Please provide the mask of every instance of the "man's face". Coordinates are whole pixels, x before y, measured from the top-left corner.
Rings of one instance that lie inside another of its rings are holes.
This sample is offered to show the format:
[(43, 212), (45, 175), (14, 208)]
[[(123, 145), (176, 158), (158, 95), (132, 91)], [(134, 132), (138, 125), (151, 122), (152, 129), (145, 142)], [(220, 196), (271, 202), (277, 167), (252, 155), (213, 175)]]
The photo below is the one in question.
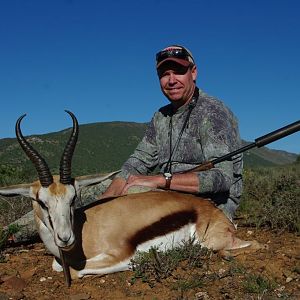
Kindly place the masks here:
[(165, 96), (171, 101), (173, 105), (177, 108), (183, 105), (191, 100), (195, 86), (195, 82), (197, 75), (197, 71), (196, 66), (188, 67), (184, 67), (181, 65), (171, 61), (164, 63), (159, 69), (158, 72), (159, 77), (161, 89)]

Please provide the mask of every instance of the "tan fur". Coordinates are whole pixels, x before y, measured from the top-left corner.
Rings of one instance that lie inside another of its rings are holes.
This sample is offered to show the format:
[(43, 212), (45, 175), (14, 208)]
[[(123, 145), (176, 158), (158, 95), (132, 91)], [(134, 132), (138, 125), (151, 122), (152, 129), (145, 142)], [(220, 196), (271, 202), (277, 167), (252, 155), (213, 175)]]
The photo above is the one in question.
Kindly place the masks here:
[[(235, 237), (236, 230), (234, 226), (222, 212), (211, 201), (191, 195), (174, 192), (145, 192), (147, 193), (132, 194), (114, 199), (113, 200), (90, 208), (85, 211), (86, 220), (83, 224), (82, 233), (83, 238), (82, 243), (82, 248), (85, 258), (88, 259), (103, 253), (107, 254), (107, 259), (100, 261), (90, 262), (85, 264), (85, 268), (97, 269), (111, 266), (133, 255), (135, 249), (132, 243), (132, 238), (141, 229), (146, 228), (159, 221), (167, 215), (171, 215), (183, 211), (196, 211), (197, 215), (196, 226), (199, 240), (207, 247), (217, 251), (235, 249), (243, 246), (245, 242)], [(81, 259), (73, 253), (77, 251), (75, 246), (68, 254), (70, 259), (69, 264), (72, 265), (72, 258)], [(157, 228), (157, 235), (159, 235), (159, 228)], [(75, 275), (76, 271), (72, 271), (74, 277)]]
[(38, 194), (39, 189), (40, 191), (41, 185), (39, 181), (34, 181), (31, 187), (32, 194), (35, 196), (32, 198), (36, 198)]
[(65, 185), (58, 182), (54, 182), (49, 186), (49, 190), (52, 195), (64, 195), (66, 193), (66, 189)]
[[(49, 190), (52, 195), (62, 195), (66, 193), (66, 189), (65, 185), (59, 182), (59, 177), (58, 175), (54, 175), (53, 178), (53, 183), (49, 186)], [(38, 180), (32, 183), (32, 191), (34, 195), (37, 195), (38, 192), (41, 187), (40, 181)]]

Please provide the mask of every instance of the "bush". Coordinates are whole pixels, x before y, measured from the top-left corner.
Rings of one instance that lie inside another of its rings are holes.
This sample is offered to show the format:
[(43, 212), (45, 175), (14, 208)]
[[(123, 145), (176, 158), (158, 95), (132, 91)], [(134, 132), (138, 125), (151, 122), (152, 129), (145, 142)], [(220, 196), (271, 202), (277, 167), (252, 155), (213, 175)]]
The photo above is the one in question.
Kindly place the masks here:
[[(31, 206), (31, 201), (27, 198), (19, 196), (17, 197), (10, 197), (0, 196), (0, 226), (5, 226), (19, 218), (31, 210), (32, 204)], [(20, 183), (21, 182), (31, 182), (30, 178), (27, 177), (28, 173), (27, 171), (22, 169), (18, 167), (14, 167), (2, 164), (0, 167), (0, 186), (6, 186)]]
[(20, 227), (17, 225), (10, 225), (5, 231), (0, 225), (0, 262), (4, 262), (5, 260), (5, 258), (2, 254), (2, 250), (6, 245), (8, 241), (10, 236), (16, 233), (20, 230)]
[(2, 164), (1, 166), (0, 164), (0, 186), (4, 186), (16, 184), (22, 182), (26, 182), (26, 178), (27, 179), (26, 173), (23, 169), (19, 167), (15, 167)]
[(293, 165), (284, 167), (264, 168), (252, 170), (251, 169), (245, 170), (244, 175), (245, 182), (241, 205), (238, 211), (238, 213), (244, 217), (247, 223), (259, 227), (268, 227), (272, 229), (280, 229), (292, 232), (300, 233), (300, 175), (300, 164), (295, 164)]
[(271, 281), (267, 278), (262, 276), (262, 275), (249, 274), (245, 279), (244, 282), (244, 288), (247, 293), (253, 293), (262, 295), (272, 290), (276, 285), (275, 283)]
[(0, 226), (6, 226), (14, 221), (18, 219), (27, 213), (32, 209), (32, 205), (31, 200), (32, 199), (21, 196), (11, 197), (0, 196)]
[[(201, 269), (206, 262), (211, 253), (211, 251), (203, 247), (192, 239), (188, 241), (184, 241), (178, 246), (172, 248), (164, 252), (161, 251), (157, 248), (153, 247), (147, 252), (138, 252), (134, 259), (131, 262), (131, 267), (134, 273), (131, 282), (134, 283), (137, 279), (141, 279), (142, 281), (147, 283), (152, 287), (158, 282), (169, 277), (175, 277), (176, 269), (180, 266), (189, 270), (190, 273), (194, 269), (200, 268)], [(181, 277), (176, 279), (182, 279)], [(184, 280), (186, 283), (186, 278)]]

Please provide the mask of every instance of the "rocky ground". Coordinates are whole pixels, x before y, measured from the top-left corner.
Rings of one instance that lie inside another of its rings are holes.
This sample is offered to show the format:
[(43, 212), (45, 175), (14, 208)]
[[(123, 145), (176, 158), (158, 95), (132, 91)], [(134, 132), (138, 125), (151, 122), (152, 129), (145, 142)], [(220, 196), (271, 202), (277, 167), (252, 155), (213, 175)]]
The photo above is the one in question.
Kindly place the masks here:
[(250, 228), (240, 228), (237, 235), (245, 239), (254, 239), (269, 245), (268, 249), (249, 254), (241, 255), (231, 260), (224, 260), (216, 254), (211, 255), (201, 269), (192, 269), (187, 266), (182, 265), (169, 277), (158, 282), (152, 282), (151, 286), (140, 279), (133, 280), (134, 273), (130, 271), (103, 276), (94, 276), (72, 281), (71, 287), (66, 287), (64, 281), (63, 274), (54, 272), (51, 268), (52, 260), (52, 255), (48, 254), (42, 243), (37, 243), (6, 248), (2, 253), (2, 261), (0, 265), (0, 299), (69, 299), (73, 300), (88, 299), (192, 299), (200, 300), (221, 299), (300, 299), (300, 237), (286, 232), (277, 233), (269, 231), (257, 230)]

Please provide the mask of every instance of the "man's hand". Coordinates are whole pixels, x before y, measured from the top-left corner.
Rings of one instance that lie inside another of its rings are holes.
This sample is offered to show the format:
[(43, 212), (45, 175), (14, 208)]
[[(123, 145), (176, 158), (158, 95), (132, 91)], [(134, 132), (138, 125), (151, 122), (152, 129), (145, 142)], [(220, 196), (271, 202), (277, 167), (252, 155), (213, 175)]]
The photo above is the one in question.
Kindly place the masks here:
[(133, 187), (134, 186), (140, 186), (149, 187), (154, 189), (156, 188), (160, 188), (164, 187), (165, 183), (165, 178), (161, 175), (149, 175), (151, 176), (143, 175), (130, 175), (128, 178), (126, 183), (123, 188), (121, 193), (122, 195), (127, 194), (129, 188)]
[(115, 178), (104, 193), (97, 198), (99, 200), (105, 199), (106, 198), (120, 196), (125, 185), (126, 185), (126, 181), (122, 178)]

